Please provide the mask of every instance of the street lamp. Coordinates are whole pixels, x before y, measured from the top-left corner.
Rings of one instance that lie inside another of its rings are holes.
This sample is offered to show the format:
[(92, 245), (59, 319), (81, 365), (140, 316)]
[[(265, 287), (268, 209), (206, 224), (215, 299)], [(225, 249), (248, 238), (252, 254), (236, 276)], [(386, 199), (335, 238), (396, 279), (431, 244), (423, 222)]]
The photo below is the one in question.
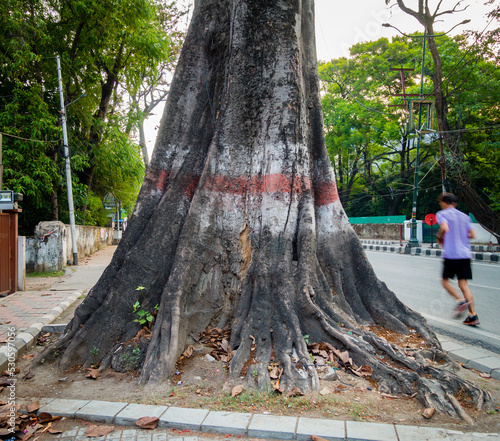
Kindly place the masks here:
[(414, 179), (413, 198), (411, 224), (411, 235), (407, 246), (414, 247), (418, 247), (419, 245), (417, 234), (417, 225), (416, 216), (417, 208), (418, 186), (419, 162), (419, 155), (422, 125), (422, 110), (423, 92), (424, 70), (426, 43), (426, 37), (438, 37), (443, 36), (452, 31), (457, 26), (471, 22), (467, 19), (456, 25), (445, 33), (434, 35), (428, 35), (425, 27), (423, 36), (415, 35), (408, 35), (404, 33), (396, 27), (387, 23), (382, 24), (383, 27), (389, 27), (393, 28), (403, 35), (409, 38), (423, 38), (422, 64), (421, 71), (421, 83), (419, 99), (419, 113), (417, 129), (415, 130), (417, 134), (416, 161)]

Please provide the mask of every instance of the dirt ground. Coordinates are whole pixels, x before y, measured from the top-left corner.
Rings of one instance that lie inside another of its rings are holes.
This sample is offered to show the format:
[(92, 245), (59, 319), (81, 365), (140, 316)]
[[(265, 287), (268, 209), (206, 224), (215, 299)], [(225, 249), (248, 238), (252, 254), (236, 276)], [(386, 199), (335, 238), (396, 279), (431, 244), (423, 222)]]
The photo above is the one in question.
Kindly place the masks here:
[[(241, 412), (269, 413), (279, 415), (292, 415), (343, 420), (351, 420), (437, 427), (457, 430), (493, 433), (500, 433), (500, 381), (484, 377), (479, 372), (460, 367), (456, 373), (490, 392), (494, 398), (495, 410), (465, 409), (475, 422), (473, 428), (460, 420), (436, 413), (430, 420), (422, 416), (423, 406), (414, 398), (388, 396), (378, 392), (376, 382), (355, 376), (342, 368), (334, 381), (321, 380), (319, 391), (307, 396), (286, 397), (277, 392), (261, 393), (246, 391), (232, 398), (229, 390), (224, 387), (227, 376), (227, 367), (220, 361), (211, 361), (205, 356), (212, 350), (200, 343), (195, 344), (195, 350), (171, 379), (171, 385), (151, 390), (137, 384), (137, 373), (121, 373), (106, 369), (97, 379), (87, 378), (87, 373), (77, 367), (63, 372), (54, 364), (45, 364), (35, 367), (31, 366), (32, 359), (50, 342), (58, 338), (57, 334), (45, 335), (43, 345), (36, 345), (17, 362), (20, 369), (16, 390), (17, 398), (29, 400), (41, 397), (51, 397), (71, 399), (94, 399), (196, 408), (200, 407), (213, 410), (227, 410)], [(67, 323), (73, 315), (75, 304), (54, 322)], [(0, 400), (7, 400), (7, 390), (0, 392)], [(29, 379), (22, 379), (30, 372)]]

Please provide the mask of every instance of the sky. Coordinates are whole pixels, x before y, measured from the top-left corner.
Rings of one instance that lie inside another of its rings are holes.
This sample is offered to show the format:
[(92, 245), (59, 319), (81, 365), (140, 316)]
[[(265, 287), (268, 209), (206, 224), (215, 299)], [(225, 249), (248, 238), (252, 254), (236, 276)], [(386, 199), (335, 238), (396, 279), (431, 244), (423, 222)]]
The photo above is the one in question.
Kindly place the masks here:
[[(395, 29), (383, 27), (381, 23), (388, 23), (396, 27), (406, 34), (424, 30), (416, 19), (404, 13), (397, 7), (388, 8), (383, 0), (315, 0), (317, 58), (324, 61), (349, 55), (349, 47), (359, 42), (374, 41), (383, 37), (390, 38), (398, 33)], [(436, 23), (435, 32), (447, 32), (455, 25), (466, 19), (472, 20), (469, 24), (457, 28), (451, 34), (461, 33), (464, 29), (473, 29), (481, 31), (485, 28), (488, 22), (485, 16), (494, 6), (484, 6), (485, 0), (464, 0), (462, 6), (470, 5), (464, 12), (443, 16), (443, 22)], [(151, 153), (154, 146), (157, 127), (161, 118), (162, 108), (157, 108), (155, 114), (146, 122), (147, 140), (148, 149)], [(458, 0), (442, 0), (441, 10), (452, 10)], [(415, 8), (418, 0), (405, 0), (405, 4), (411, 8)], [(192, 0), (177, 0), (179, 4), (192, 4)], [(430, 6), (435, 8), (440, 0), (430, 0)]]

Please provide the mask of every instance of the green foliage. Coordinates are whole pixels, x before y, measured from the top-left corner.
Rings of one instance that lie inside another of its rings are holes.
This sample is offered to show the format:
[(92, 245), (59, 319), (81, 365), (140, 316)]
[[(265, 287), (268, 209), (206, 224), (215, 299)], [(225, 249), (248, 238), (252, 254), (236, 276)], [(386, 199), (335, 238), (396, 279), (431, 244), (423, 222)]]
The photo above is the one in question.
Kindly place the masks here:
[[(417, 137), (408, 125), (408, 112), (388, 104), (403, 104), (403, 99), (394, 95), (403, 93), (400, 72), (390, 69), (402, 67), (415, 70), (405, 74), (406, 93), (419, 94), (422, 53), (422, 38), (394, 37), (390, 43), (387, 39), (353, 45), (350, 57), (320, 64), (319, 71), (324, 93), (322, 98), (325, 126), (325, 139), (336, 176), (340, 198), (349, 216), (368, 216), (398, 214), (410, 215), (413, 193)], [(481, 44), (463, 36), (437, 38), (436, 42), (443, 66), (443, 86), (447, 103), (449, 125), (457, 131), (456, 140), (466, 155), (459, 157), (445, 150), (448, 172), (447, 179), (456, 187), (467, 176), (495, 210), (500, 209), (500, 182), (498, 178), (498, 169), (500, 165), (500, 151), (498, 139), (500, 118), (500, 59), (495, 48), (500, 47), (500, 31), (481, 36)], [(441, 171), (438, 163), (439, 155), (438, 136), (433, 134), (422, 137), (420, 145), (419, 177), (417, 217), (422, 219), (427, 213), (436, 211), (436, 197), (441, 191)], [(431, 81), (434, 69), (432, 58), (427, 51), (424, 68), (424, 96), (432, 97), (434, 86)]]
[(134, 123), (129, 120), (131, 105), (125, 91), (136, 91), (146, 82), (152, 95), (158, 86), (165, 87), (164, 68), (175, 64), (182, 37), (176, 29), (177, 21), (181, 15), (173, 3), (163, 4), (156, 0), (75, 0), (68, 2), (57, 0), (6, 0), (0, 3), (0, 51), (2, 58), (0, 65), (0, 131), (8, 135), (3, 138), (4, 187), (25, 194), (20, 218), (21, 232), (32, 235), (34, 225), (42, 220), (67, 220), (67, 205), (61, 135), (60, 110), (55, 54), (61, 58), (73, 181), (76, 216), (79, 223), (104, 226), (108, 220), (101, 201), (110, 194), (131, 212), (144, 174), (140, 147), (132, 138)]
[(60, 277), (64, 276), (65, 272), (66, 271), (62, 270), (61, 271), (41, 272), (34, 272), (28, 273), (27, 272), (26, 277), (32, 278), (39, 277), (49, 278), (47, 277)]
[(142, 326), (152, 323), (154, 319), (153, 315), (149, 312), (145, 310), (141, 309), (141, 305), (140, 305), (139, 301), (136, 301), (133, 306), (133, 311), (137, 316), (137, 318), (133, 321), (138, 323)]

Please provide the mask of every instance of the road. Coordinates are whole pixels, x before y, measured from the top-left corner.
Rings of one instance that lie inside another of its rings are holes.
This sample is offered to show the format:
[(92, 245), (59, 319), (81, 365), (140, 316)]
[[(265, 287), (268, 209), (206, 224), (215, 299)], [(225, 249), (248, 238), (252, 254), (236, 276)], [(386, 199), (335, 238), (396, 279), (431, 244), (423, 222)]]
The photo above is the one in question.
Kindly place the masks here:
[(396, 254), (370, 251), (365, 251), (379, 279), (386, 283), (389, 288), (408, 306), (424, 315), (435, 332), (446, 335), (469, 344), (476, 345), (500, 354), (500, 265), (472, 261), (473, 280), (468, 283), (474, 296), (476, 311), (480, 320), (480, 327), (470, 327), (463, 325), (461, 320), (452, 320), (451, 315), (454, 301), (440, 284), (442, 262), (440, 258)]

